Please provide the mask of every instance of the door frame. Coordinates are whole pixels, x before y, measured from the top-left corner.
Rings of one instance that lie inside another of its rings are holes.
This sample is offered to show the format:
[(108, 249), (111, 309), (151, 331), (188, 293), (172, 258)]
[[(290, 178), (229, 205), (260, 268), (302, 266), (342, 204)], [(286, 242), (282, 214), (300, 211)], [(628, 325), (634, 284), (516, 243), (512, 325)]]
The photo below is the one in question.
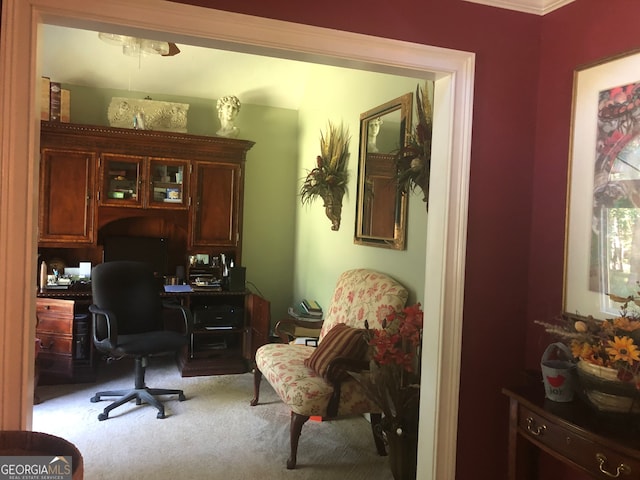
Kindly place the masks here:
[(159, 31), (170, 35), (171, 41), (327, 64), (434, 80), (434, 135), (432, 157), (432, 178), (439, 178), (431, 185), (427, 231), (424, 304), (425, 317), (419, 442), (418, 479), (455, 478), (456, 446), (465, 261), (475, 55), (471, 53), (281, 21), (156, 0), (111, 0), (108, 16), (103, 2), (96, 0), (3, 0), (0, 46), (0, 112), (2, 120), (0, 127), (0, 293), (0, 341), (2, 359), (0, 366), (0, 429), (31, 429), (33, 402), (33, 370), (37, 252), (38, 159), (40, 126), (39, 69), (39, 25), (45, 23), (96, 30), (123, 31), (141, 36)]

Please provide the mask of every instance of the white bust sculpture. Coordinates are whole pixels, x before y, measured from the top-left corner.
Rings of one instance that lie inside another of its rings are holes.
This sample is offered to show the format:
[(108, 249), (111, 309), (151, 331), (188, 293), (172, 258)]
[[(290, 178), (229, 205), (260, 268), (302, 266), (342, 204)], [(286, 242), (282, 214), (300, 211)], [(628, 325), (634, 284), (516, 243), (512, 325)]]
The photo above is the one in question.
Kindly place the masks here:
[(382, 121), (381, 117), (377, 117), (369, 122), (368, 127), (368, 140), (367, 151), (371, 153), (377, 153), (378, 149), (376, 143), (376, 139), (383, 121)]
[(234, 138), (238, 136), (240, 130), (235, 125), (235, 120), (239, 112), (241, 105), (239, 99), (235, 96), (225, 96), (218, 99), (217, 104), (218, 117), (221, 123), (221, 128), (215, 133), (219, 136)]

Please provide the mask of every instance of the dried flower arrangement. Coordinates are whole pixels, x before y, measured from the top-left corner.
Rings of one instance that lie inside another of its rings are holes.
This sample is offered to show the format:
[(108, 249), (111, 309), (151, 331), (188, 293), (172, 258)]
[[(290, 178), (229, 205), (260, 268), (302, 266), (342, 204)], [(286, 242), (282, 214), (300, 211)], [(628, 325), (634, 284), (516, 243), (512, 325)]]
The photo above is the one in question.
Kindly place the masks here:
[(338, 230), (340, 225), (342, 199), (347, 190), (348, 176), (347, 166), (349, 155), (349, 148), (350, 136), (347, 130), (342, 125), (338, 127), (329, 122), (326, 133), (321, 132), (320, 143), (320, 154), (316, 159), (316, 167), (309, 171), (300, 190), (302, 204), (310, 203), (318, 197), (323, 199), (327, 216), (332, 222), (332, 230)]
[(418, 122), (414, 131), (407, 141), (406, 145), (397, 152), (395, 158), (397, 173), (398, 189), (404, 193), (409, 193), (418, 188), (422, 189), (423, 201), (428, 204), (431, 160), (431, 150), (433, 123), (431, 103), (419, 84), (416, 89), (416, 107)]

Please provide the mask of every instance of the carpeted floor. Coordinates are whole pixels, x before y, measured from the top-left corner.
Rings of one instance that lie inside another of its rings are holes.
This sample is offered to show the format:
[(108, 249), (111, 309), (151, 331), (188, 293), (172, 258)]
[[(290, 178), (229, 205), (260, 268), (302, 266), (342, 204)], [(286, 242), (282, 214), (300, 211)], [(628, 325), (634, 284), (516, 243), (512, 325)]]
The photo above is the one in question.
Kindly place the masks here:
[(41, 403), (33, 409), (33, 430), (57, 435), (74, 443), (83, 455), (85, 480), (117, 480), (222, 479), (226, 480), (275, 479), (293, 479), (388, 480), (392, 478), (386, 458), (377, 455), (369, 423), (361, 417), (322, 422), (308, 421), (303, 428), (298, 451), (298, 468), (292, 471), (286, 470), (285, 465), (289, 450), (289, 411), (266, 381), (262, 383), (260, 405), (253, 407), (249, 405), (253, 392), (253, 374), (182, 378), (171, 358), (153, 358), (147, 371), (146, 383), (149, 387), (183, 388), (188, 400), (181, 402), (170, 396), (165, 403), (167, 419), (156, 419), (156, 408), (132, 402), (113, 410), (106, 421), (98, 421), (97, 417), (109, 400), (93, 403), (89, 400), (97, 390), (128, 388), (133, 385), (133, 366), (127, 359), (99, 367), (99, 383), (37, 387)]

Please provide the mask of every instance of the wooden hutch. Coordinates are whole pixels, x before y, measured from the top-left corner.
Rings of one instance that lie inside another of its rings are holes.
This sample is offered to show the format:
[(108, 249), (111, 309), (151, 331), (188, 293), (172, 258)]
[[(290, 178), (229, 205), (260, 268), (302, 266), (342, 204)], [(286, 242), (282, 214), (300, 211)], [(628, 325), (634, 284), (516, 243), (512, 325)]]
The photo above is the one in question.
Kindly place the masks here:
[[(41, 122), (40, 194), (38, 218), (40, 259), (47, 262), (49, 269), (78, 266), (79, 262), (90, 262), (94, 265), (102, 262), (105, 239), (116, 236), (165, 238), (167, 242), (166, 275), (182, 268), (189, 272), (189, 255), (205, 255), (215, 259), (221, 254), (241, 266), (244, 170), (246, 153), (253, 145), (252, 141), (166, 132), (126, 129), (74, 124)], [(221, 333), (195, 325), (191, 344), (181, 353), (178, 364), (184, 376), (242, 372), (247, 370), (257, 347), (267, 341), (269, 328), (269, 306), (267, 301), (245, 290), (228, 292), (223, 290), (175, 295), (177, 299), (192, 307), (230, 306), (243, 311), (242, 321)], [(86, 309), (91, 302), (90, 286), (72, 286), (67, 289), (40, 288), (37, 301), (38, 335), (42, 342), (42, 350), (39, 357), (41, 382), (51, 382), (91, 380), (95, 360), (89, 332), (91, 322)]]

